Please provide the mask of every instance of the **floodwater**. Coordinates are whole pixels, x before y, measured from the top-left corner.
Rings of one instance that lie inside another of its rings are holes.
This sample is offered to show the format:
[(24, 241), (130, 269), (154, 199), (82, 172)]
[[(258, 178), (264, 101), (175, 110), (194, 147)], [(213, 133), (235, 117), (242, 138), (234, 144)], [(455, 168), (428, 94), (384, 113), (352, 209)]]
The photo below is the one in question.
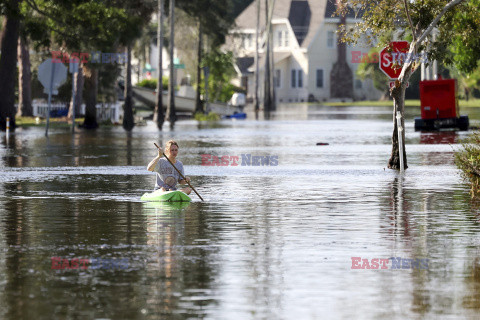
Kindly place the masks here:
[[(480, 253), (479, 208), (470, 201), (469, 189), (453, 164), (453, 151), (467, 134), (463, 132), (421, 133), (413, 130), (414, 108), (407, 111), (406, 139), (409, 169), (402, 175), (386, 168), (391, 148), (392, 118), (390, 107), (342, 107), (290, 106), (277, 113), (272, 121), (229, 121), (199, 125), (194, 121), (178, 122), (175, 131), (158, 132), (152, 122), (127, 134), (121, 127), (105, 128), (92, 132), (71, 133), (60, 129), (52, 130), (47, 140), (39, 127), (19, 130), (6, 141), (4, 133), (0, 138), (0, 319), (422, 319), (477, 319), (480, 311)], [(181, 145), (179, 157), (205, 203), (192, 193), (193, 202), (183, 206), (141, 202), (140, 196), (154, 187), (154, 175), (146, 170), (146, 164), (157, 154), (152, 142), (163, 143), (173, 138)], [(202, 166), (203, 154), (234, 157), (261, 156), (273, 157), (268, 166)], [(364, 261), (351, 258), (368, 259), (368, 264), (374, 267), (373, 259), (387, 259), (386, 269), (367, 269)], [(80, 268), (75, 259), (90, 259)], [(366, 268), (352, 269), (353, 264)]]

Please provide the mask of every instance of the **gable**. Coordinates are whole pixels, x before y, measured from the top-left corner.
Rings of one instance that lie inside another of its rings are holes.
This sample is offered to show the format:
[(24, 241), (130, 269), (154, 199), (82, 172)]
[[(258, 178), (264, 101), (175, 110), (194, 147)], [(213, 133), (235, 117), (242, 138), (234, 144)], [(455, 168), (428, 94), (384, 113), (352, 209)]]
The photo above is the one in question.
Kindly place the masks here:
[(301, 1), (295, 0), (291, 1), (288, 19), (299, 44), (301, 46), (309, 30), (311, 17), (311, 12), (310, 7), (308, 1)]
[[(328, 0), (276, 0), (273, 15), (273, 19), (283, 18), (289, 21), (300, 46), (306, 48), (314, 37), (317, 30), (323, 21), (325, 16), (325, 11)], [(256, 29), (257, 3), (255, 0), (243, 11), (235, 21), (237, 28), (242, 29)], [(265, 28), (265, 1), (260, 1), (260, 27), (262, 33)]]

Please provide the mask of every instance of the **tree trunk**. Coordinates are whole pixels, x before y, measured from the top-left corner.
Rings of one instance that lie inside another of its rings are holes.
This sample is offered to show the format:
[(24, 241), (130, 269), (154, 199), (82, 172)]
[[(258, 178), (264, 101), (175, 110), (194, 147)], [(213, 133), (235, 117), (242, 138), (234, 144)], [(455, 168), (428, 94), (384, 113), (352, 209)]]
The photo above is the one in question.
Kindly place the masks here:
[(269, 39), (270, 51), (269, 49), (270, 57), (270, 88), (270, 106), (269, 111), (273, 111), (276, 110), (276, 106), (275, 85), (275, 72), (273, 42), (273, 35), (272, 28), (270, 25), (270, 30), (269, 34), (270, 40)]
[[(390, 91), (394, 101), (394, 111), (393, 115), (394, 127), (392, 138), (392, 152), (387, 166), (392, 169), (400, 169), (398, 130), (396, 116), (396, 112), (399, 111), (401, 116), (401, 125), (404, 129), (404, 101), (406, 86), (411, 76), (418, 66), (412, 61), (404, 63), (398, 80), (395, 81), (395, 85)], [(411, 20), (408, 8), (408, 2), (404, 1), (406, 14), (409, 20), (411, 30), (413, 35), (413, 39), (408, 52), (409, 56), (417, 52), (419, 46), (425, 41), (441, 18), (447, 11), (464, 0), (451, 0), (428, 26), (428, 27), (418, 39)], [(408, 168), (405, 147), (405, 128), (402, 132), (404, 163), (404, 169)]]
[(406, 152), (405, 145), (405, 136), (404, 111), (404, 103), (405, 91), (406, 87), (401, 85), (397, 80), (398, 87), (392, 88), (391, 94), (393, 98), (394, 104), (393, 116), (394, 128), (392, 136), (392, 151), (391, 156), (388, 162), (388, 168), (400, 170), (400, 159), (397, 121), (396, 116), (398, 110), (401, 114), (401, 125), (404, 129), (402, 132), (402, 141), (404, 164), (404, 169), (408, 169), (407, 162)]
[(175, 0), (170, 0), (170, 37), (169, 41), (170, 47), (169, 46), (170, 64), (170, 71), (168, 93), (169, 97), (168, 100), (167, 117), (170, 122), (170, 127), (173, 128), (176, 120), (176, 115), (174, 95), (175, 87), (175, 80), (174, 57), (174, 12)]
[(16, 72), (17, 50), (17, 44), (19, 32), (19, 20), (17, 15), (19, 8), (19, 0), (10, 0), (8, 3), (9, 7), (4, 18), (2, 29), (2, 33), (0, 37), (1, 48), (0, 65), (0, 129), (5, 132), (6, 128), (6, 118), (10, 117), (10, 130), (15, 130), (15, 90)]
[(271, 78), (270, 69), (271, 64), (270, 63), (270, 31), (271, 33), (270, 24), (268, 10), (268, 0), (265, 0), (265, 9), (266, 25), (265, 29), (266, 35), (265, 66), (264, 77), (264, 115), (265, 119), (269, 119), (271, 104), (271, 91), (270, 93), (271, 86), (270, 82)]
[(200, 113), (204, 113), (202, 102), (200, 97), (201, 77), (201, 68), (202, 52), (203, 40), (202, 42), (203, 35), (201, 23), (199, 21), (199, 36), (197, 54), (197, 83), (196, 98), (196, 102), (195, 113), (199, 112)]
[(125, 99), (124, 107), (123, 128), (128, 131), (132, 130), (134, 126), (133, 107), (132, 93), (132, 89), (131, 76), (132, 72), (131, 59), (131, 44), (128, 44), (126, 50), (127, 55), (126, 78), (124, 93)]
[(68, 118), (71, 119), (73, 115), (73, 106), (75, 106), (75, 112), (76, 118), (79, 114), (81, 105), (82, 105), (83, 99), (83, 88), (84, 84), (83, 67), (81, 63), (79, 63), (79, 67), (75, 77), (74, 78), (74, 89), (75, 101), (73, 101), (73, 96), (69, 106)]
[(158, 60), (157, 69), (158, 71), (156, 104), (155, 107), (153, 120), (157, 123), (158, 130), (162, 130), (163, 125), (165, 118), (164, 114), (163, 97), (163, 34), (163, 25), (164, 5), (163, 0), (158, 0), (158, 15), (157, 38), (157, 47), (159, 51), (158, 56)]
[(19, 117), (23, 116), (28, 117), (32, 117), (33, 115), (31, 93), (31, 66), (30, 62), (28, 42), (27, 38), (19, 36), (18, 43), (18, 55), (19, 77), (18, 75), (19, 82), (18, 107), (16, 116)]
[[(137, 82), (139, 82), (143, 79), (141, 79), (142, 73), (142, 65), (144, 65), (144, 55), (142, 51), (142, 49), (140, 49), (140, 54), (138, 58), (137, 69)], [(140, 45), (142, 45), (141, 43)]]
[(84, 122), (82, 125), (83, 128), (90, 129), (94, 129), (98, 128), (96, 113), (97, 96), (98, 84), (98, 70), (84, 65), (83, 68), (85, 83), (85, 100), (86, 106)]
[(257, 13), (256, 32), (255, 61), (255, 90), (254, 95), (255, 103), (254, 108), (256, 116), (257, 120), (258, 118), (259, 106), (259, 98), (258, 94), (259, 86), (259, 44), (260, 22), (260, 1), (262, 0), (257, 0)]

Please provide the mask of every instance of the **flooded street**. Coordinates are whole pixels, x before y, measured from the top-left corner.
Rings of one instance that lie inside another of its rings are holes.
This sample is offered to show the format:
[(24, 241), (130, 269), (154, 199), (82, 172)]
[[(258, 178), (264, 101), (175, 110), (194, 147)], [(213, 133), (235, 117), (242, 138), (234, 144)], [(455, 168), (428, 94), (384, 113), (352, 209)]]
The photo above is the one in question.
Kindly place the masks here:
[[(471, 204), (469, 191), (453, 162), (453, 152), (468, 132), (419, 133), (414, 131), (412, 118), (420, 113), (418, 109), (407, 109), (406, 140), (408, 167), (404, 175), (386, 168), (391, 149), (392, 120), (391, 107), (293, 107), (283, 108), (271, 121), (248, 119), (244, 121), (223, 120), (213, 124), (199, 124), (192, 120), (178, 122), (174, 131), (159, 132), (152, 121), (128, 134), (120, 127), (102, 128), (94, 132), (80, 132), (74, 135), (65, 130), (54, 129), (46, 139), (43, 128), (20, 129), (6, 141), (5, 133), (0, 138), (0, 319), (421, 319), (476, 319), (480, 310), (480, 209)], [(156, 154), (154, 142), (163, 145), (172, 138), (180, 145), (179, 157), (204, 203), (192, 192), (193, 203), (181, 205), (141, 202), (140, 196), (154, 188), (155, 176), (145, 167)], [(202, 166), (202, 155), (238, 157), (238, 165)], [(355, 269), (354, 259), (388, 259), (387, 269)], [(267, 166), (240, 165), (248, 155), (277, 158)], [(74, 259), (89, 259), (88, 268), (53, 268), (57, 263), (71, 267)], [(424, 267), (413, 267), (409, 259), (425, 262)], [(400, 259), (396, 269), (393, 257)]]

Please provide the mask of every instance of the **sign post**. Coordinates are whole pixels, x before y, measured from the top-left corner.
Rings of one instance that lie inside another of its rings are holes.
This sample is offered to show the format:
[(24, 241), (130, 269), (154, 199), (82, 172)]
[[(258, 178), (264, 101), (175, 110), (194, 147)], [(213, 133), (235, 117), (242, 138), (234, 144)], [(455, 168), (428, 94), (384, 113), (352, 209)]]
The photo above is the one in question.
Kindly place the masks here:
[(75, 82), (76, 76), (78, 72), (79, 66), (79, 59), (77, 58), (73, 58), (69, 65), (69, 71), (72, 75), (72, 133), (76, 132), (75, 131), (75, 116), (76, 108), (75, 104), (76, 100), (75, 89)]
[[(387, 47), (383, 48), (380, 52), (379, 66), (380, 70), (390, 78), (389, 85), (390, 89), (395, 85), (395, 81), (400, 75), (404, 64), (408, 58), (409, 43), (406, 41), (392, 41)], [(403, 138), (402, 115), (401, 111), (397, 111), (395, 117), (397, 124), (397, 128), (399, 149), (400, 171), (402, 174), (404, 170), (403, 145)]]
[(52, 60), (54, 59), (47, 59), (39, 66), (38, 73), (38, 78), (41, 83), (44, 87), (44, 93), (48, 94), (47, 120), (46, 125), (46, 130), (45, 135), (48, 136), (49, 121), (51, 104), (51, 97), (58, 94), (58, 87), (66, 80), (67, 74), (67, 68), (61, 63), (57, 63)]

